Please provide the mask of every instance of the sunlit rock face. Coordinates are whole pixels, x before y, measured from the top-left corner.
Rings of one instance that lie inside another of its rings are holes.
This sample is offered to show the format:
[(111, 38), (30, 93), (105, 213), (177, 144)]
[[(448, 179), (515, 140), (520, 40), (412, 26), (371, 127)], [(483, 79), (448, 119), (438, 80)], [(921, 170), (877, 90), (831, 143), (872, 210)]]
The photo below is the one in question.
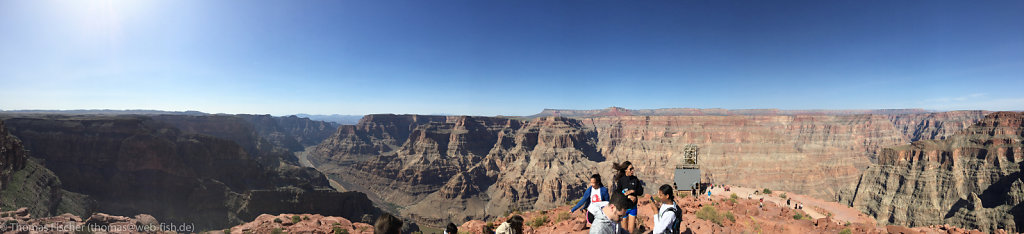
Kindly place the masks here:
[(798, 112), (762, 110), (732, 113), (669, 115), (684, 110), (639, 112), (659, 114), (651, 116), (637, 115), (635, 111), (618, 108), (604, 110), (575, 112), (571, 117), (559, 117), (560, 112), (547, 110), (533, 119), (459, 116), (369, 115), (355, 125), (345, 125), (313, 150), (311, 157), (321, 170), (345, 184), (347, 188), (366, 192), (380, 201), (404, 208), (402, 214), (428, 224), (500, 216), (512, 211), (550, 208), (580, 197), (591, 174), (601, 174), (606, 185), (611, 185), (612, 162), (632, 161), (649, 192), (671, 181), (672, 171), (680, 162), (686, 144), (700, 145), (700, 164), (715, 183), (788, 190), (832, 200), (840, 190), (854, 185), (879, 151), (886, 147), (907, 144), (913, 139), (941, 139), (985, 116), (982, 112), (925, 113), (920, 111), (880, 112), (859, 111), (843, 112)]
[(1024, 136), (1024, 114), (1016, 112), (998, 112), (989, 115), (977, 123), (941, 140), (927, 140), (914, 142), (908, 145), (885, 148), (879, 154), (877, 163), (865, 170), (856, 187), (841, 193), (839, 199), (875, 217), (881, 223), (914, 226), (946, 224), (989, 231), (1004, 229), (1012, 232), (1022, 230), (1024, 209), (1024, 184), (1021, 173), (1024, 163), (1024, 152), (1021, 147)]

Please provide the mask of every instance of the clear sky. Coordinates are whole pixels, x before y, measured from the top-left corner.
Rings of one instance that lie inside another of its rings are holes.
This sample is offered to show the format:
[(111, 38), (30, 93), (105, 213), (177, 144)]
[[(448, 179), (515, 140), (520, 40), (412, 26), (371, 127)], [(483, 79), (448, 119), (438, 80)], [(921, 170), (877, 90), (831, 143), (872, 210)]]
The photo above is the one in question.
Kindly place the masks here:
[(607, 1), (589, 0), (341, 1), (319, 0), (220, 1), (180, 0), (0, 0), (0, 109), (122, 109), (195, 110), (214, 113), (325, 114), (414, 113), (426, 114), (527, 115), (546, 109), (596, 109), (617, 106), (634, 109), (682, 107), (706, 108), (855, 109), (894, 108), (1024, 110), (1024, 1)]

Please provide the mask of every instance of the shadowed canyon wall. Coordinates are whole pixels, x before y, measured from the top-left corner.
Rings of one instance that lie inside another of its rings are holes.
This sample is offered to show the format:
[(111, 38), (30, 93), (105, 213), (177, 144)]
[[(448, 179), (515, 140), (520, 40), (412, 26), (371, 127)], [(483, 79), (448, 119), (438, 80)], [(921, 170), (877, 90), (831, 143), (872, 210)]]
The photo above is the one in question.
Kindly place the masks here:
[[(52, 171), (51, 182), (42, 183), (52, 190), (66, 189), (95, 203), (85, 201), (87, 212), (103, 212), (118, 215), (151, 214), (159, 220), (178, 223), (194, 223), (199, 230), (219, 229), (250, 220), (263, 213), (300, 212), (318, 212), (358, 220), (365, 214), (376, 215), (378, 211), (362, 192), (337, 192), (330, 188), (326, 177), (314, 169), (296, 166), (295, 157), (290, 149), (314, 143), (333, 132), (331, 124), (288, 117), (212, 115), (155, 115), (149, 116), (127, 115), (14, 115), (4, 117), (5, 128), (19, 138), (30, 156), (39, 162), (37, 167), (27, 166), (23, 170)], [(22, 206), (47, 199), (29, 198), (16, 201), (5, 201), (4, 206)], [(38, 215), (56, 215), (53, 211)]]

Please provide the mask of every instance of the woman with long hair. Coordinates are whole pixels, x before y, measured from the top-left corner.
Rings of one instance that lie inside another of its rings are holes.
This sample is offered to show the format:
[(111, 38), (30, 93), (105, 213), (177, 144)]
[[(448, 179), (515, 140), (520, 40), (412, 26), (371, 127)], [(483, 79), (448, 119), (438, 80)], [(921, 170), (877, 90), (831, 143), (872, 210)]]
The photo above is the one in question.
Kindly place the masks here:
[[(622, 193), (635, 203), (637, 202), (637, 197), (642, 196), (644, 183), (635, 176), (635, 168), (630, 161), (625, 161), (620, 164), (618, 163), (613, 163), (613, 168), (617, 171), (615, 177), (614, 191)], [(630, 208), (623, 218), (620, 225), (626, 228), (627, 231), (631, 233), (636, 230), (636, 219), (637, 213), (636, 206)]]

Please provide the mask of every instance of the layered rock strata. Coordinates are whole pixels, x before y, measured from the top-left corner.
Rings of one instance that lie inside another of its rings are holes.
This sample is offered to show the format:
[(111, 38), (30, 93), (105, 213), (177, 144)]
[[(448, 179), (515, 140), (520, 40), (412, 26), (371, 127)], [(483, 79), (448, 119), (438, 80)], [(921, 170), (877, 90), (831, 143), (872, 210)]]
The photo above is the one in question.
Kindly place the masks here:
[(350, 189), (367, 192), (369, 197), (380, 203), (390, 203), (408, 217), (431, 224), (441, 224), (452, 221), (499, 216), (512, 211), (549, 208), (580, 196), (590, 174), (599, 173), (605, 178), (605, 185), (611, 185), (611, 162), (632, 161), (650, 191), (662, 184), (670, 183), (673, 169), (679, 165), (685, 144), (697, 144), (700, 148), (700, 163), (708, 178), (717, 183), (787, 190), (833, 200), (839, 190), (856, 183), (862, 170), (870, 165), (874, 155), (885, 147), (909, 143), (914, 138), (941, 138), (961, 125), (946, 122), (965, 123), (982, 116), (972, 112), (926, 115), (914, 110), (885, 112), (828, 114), (787, 113), (775, 115), (752, 112), (746, 115), (634, 116), (634, 111), (618, 108), (613, 108), (587, 117), (542, 117), (529, 120), (482, 117), (398, 115), (368, 115), (357, 125), (342, 125), (335, 134), (316, 147), (310, 155), (319, 168)]
[(854, 188), (839, 194), (838, 199), (875, 217), (880, 223), (913, 226), (948, 224), (987, 231), (1005, 229), (1012, 232), (1024, 230), (1024, 201), (1024, 184), (1021, 173), (1024, 168), (1024, 150), (1021, 145), (1024, 138), (1024, 113), (1014, 112), (998, 112), (989, 115), (978, 123), (942, 140), (932, 140), (918, 141), (908, 145), (886, 148), (880, 152), (877, 164), (870, 166), (863, 174)]

